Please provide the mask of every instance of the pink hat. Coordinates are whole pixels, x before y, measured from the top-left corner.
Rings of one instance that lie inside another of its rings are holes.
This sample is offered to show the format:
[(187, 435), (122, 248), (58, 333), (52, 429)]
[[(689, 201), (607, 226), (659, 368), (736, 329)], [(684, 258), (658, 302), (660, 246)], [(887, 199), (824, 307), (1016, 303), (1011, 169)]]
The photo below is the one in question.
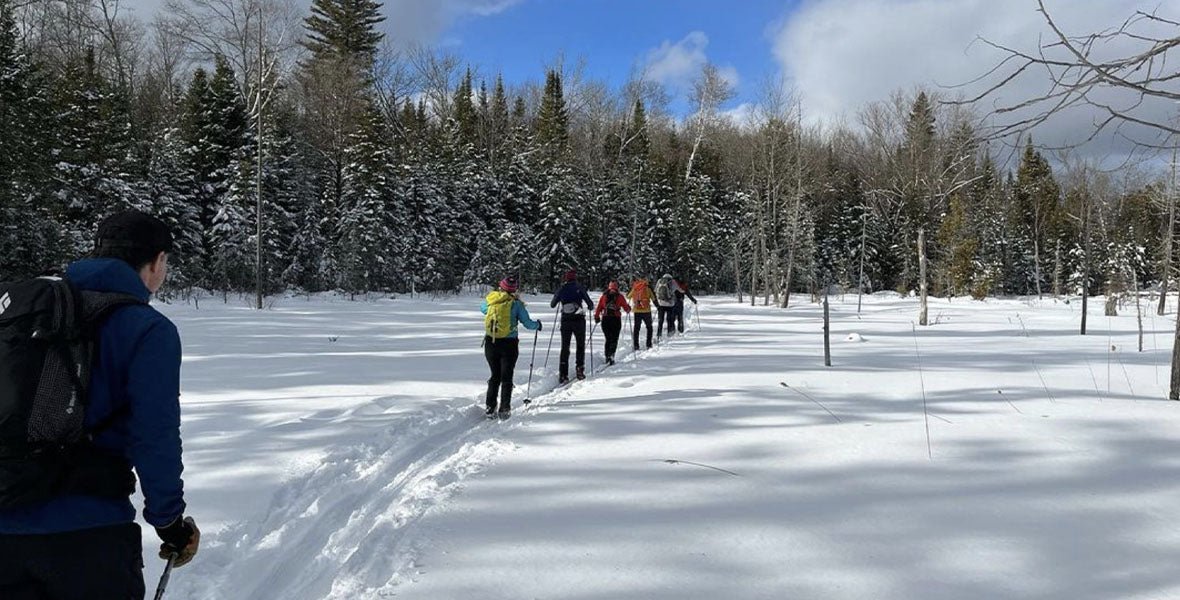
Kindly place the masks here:
[(571, 269), (565, 274), (564, 279), (566, 281), (575, 281), (577, 278), (577, 273), (575, 269)]
[(504, 291), (509, 292), (513, 292), (517, 291), (518, 287), (518, 282), (516, 278), (509, 276), (501, 280), (499, 284), (499, 288)]

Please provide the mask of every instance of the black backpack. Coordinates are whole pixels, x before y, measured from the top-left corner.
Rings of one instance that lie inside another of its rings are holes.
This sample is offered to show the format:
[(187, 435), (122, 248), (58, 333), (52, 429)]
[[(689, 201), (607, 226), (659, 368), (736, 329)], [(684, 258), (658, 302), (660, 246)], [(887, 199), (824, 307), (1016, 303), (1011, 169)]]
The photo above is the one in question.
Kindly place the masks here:
[(123, 415), (121, 410), (111, 415), (96, 427), (87, 430), (85, 422), (92, 367), (97, 357), (98, 328), (116, 309), (145, 302), (127, 294), (82, 291), (63, 278), (43, 277), (15, 283), (0, 284), (0, 509), (19, 508), (41, 504), (62, 494), (82, 494), (116, 498), (134, 493), (135, 481), (128, 461), (92, 446), (91, 439)]

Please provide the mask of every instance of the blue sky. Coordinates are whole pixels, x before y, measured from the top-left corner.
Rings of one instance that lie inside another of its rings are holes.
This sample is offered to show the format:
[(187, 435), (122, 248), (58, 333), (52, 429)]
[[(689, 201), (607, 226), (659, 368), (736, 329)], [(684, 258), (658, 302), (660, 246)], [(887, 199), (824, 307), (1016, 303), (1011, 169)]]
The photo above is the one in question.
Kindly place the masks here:
[(490, 73), (501, 71), (509, 82), (543, 78), (543, 68), (563, 51), (568, 63), (586, 57), (588, 74), (616, 85), (626, 81), (633, 65), (664, 59), (666, 84), (673, 88), (684, 81), (679, 75), (695, 55), (703, 54), (712, 62), (730, 68), (737, 74), (738, 97), (733, 104), (754, 100), (763, 77), (775, 75), (780, 69), (773, 56), (773, 25), (782, 21), (796, 1), (785, 0), (523, 0), (489, 16), (469, 14), (456, 20), (440, 37), (440, 43)]

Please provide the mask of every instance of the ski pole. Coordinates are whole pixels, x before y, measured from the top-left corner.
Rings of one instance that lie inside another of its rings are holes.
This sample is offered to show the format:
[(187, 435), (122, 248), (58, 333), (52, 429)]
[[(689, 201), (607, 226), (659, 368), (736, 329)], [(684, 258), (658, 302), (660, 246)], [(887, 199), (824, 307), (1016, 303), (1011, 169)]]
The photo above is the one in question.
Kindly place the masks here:
[(544, 366), (547, 370), (547, 367), (551, 353), (554, 337), (555, 332), (556, 332), (561, 309), (559, 307), (555, 313), (555, 318), (553, 327), (551, 329), (551, 334), (545, 360)]
[(701, 328), (700, 324), (699, 313), (699, 305), (694, 303), (694, 315), (696, 320), (697, 328), (698, 333)]
[(589, 345), (591, 373), (592, 375), (594, 372), (594, 362), (593, 339), (593, 333), (597, 326), (596, 322), (591, 328), (589, 338)]
[(527, 405), (531, 403), (531, 383), (532, 379), (536, 353), (538, 335), (539, 331), (534, 330), (534, 341), (531, 360), (530, 361), (530, 366), (527, 390), (526, 393), (526, 397), (523, 404)]
[(160, 578), (154, 598), (154, 600), (162, 600), (174, 565), (174, 561), (178, 558), (178, 553), (171, 553), (167, 560), (165, 568)]

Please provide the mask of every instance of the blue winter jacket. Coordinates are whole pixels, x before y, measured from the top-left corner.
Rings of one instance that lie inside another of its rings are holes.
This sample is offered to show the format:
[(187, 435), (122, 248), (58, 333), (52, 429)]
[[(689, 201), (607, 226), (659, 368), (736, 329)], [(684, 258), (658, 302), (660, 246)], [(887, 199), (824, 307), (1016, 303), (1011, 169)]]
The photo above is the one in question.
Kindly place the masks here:
[[(151, 526), (165, 526), (184, 513), (179, 406), (180, 339), (175, 325), (147, 304), (118, 309), (99, 330), (99, 359), (94, 368), (86, 424), (92, 427), (124, 406), (126, 415), (96, 437), (94, 443), (102, 449), (125, 457), (136, 470), (145, 499), (144, 518)], [(133, 522), (136, 512), (129, 498), (115, 499), (66, 494), (44, 505), (0, 512), (0, 534), (39, 534), (58, 533)], [(147, 301), (151, 295), (136, 272), (126, 262), (110, 259), (88, 259), (72, 264), (66, 277), (83, 290), (126, 293)]]
[[(518, 299), (513, 302), (511, 313), (511, 331), (505, 338), (514, 339), (518, 338), (518, 324), (523, 324), (527, 329), (535, 331), (541, 327), (540, 323), (532, 319), (523, 302)], [(489, 307), (486, 298), (481, 305), (481, 313), (486, 315)]]
[(571, 281), (564, 284), (555, 294), (551, 302), (551, 307), (556, 307), (561, 304), (562, 319), (584, 318), (584, 314), (581, 309), (583, 302), (588, 310), (593, 310), (594, 306), (586, 290), (575, 281)]

